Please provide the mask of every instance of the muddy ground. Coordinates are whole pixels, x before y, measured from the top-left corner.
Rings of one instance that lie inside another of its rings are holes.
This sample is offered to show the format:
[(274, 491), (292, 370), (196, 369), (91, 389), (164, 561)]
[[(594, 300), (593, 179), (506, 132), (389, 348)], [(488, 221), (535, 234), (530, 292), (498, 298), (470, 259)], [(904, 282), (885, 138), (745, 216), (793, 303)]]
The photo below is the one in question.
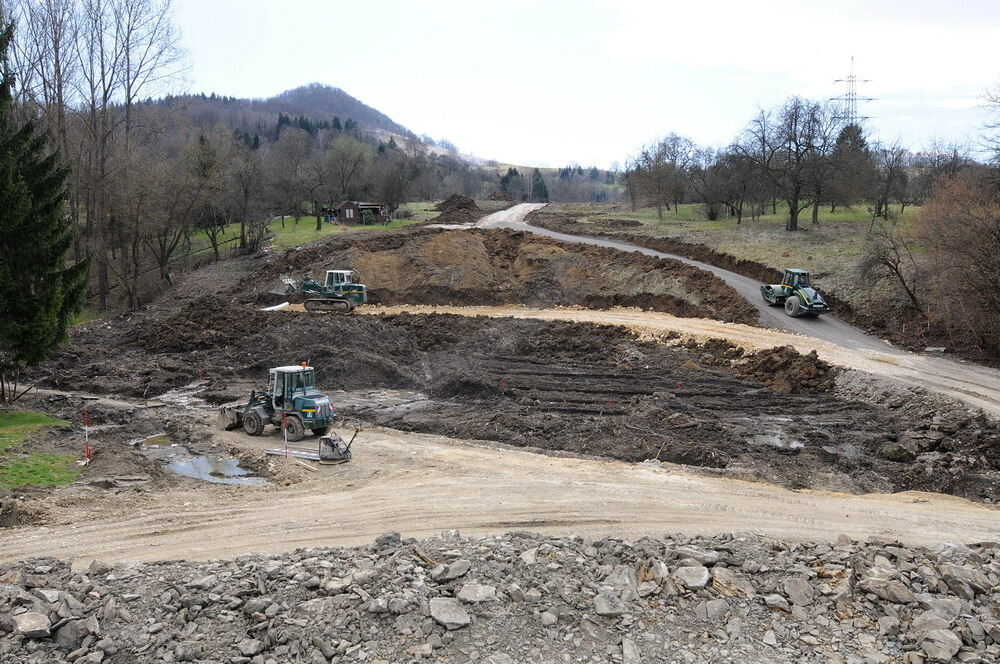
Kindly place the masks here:
[(592, 308), (631, 306), (689, 317), (702, 317), (754, 325), (758, 313), (724, 282), (713, 275), (677, 261), (666, 261), (603, 248), (568, 245), (527, 233), (498, 230), (449, 230), (419, 228), (397, 233), (363, 237), (338, 237), (289, 253), (269, 263), (232, 291), (242, 301), (255, 304), (275, 304), (286, 298), (270, 293), (280, 274), (321, 276), (327, 269), (355, 268), (369, 287), (369, 302), (377, 304), (521, 304), (529, 306), (558, 306), (577, 305)]
[[(289, 312), (262, 312), (211, 295), (193, 298), (178, 311), (147, 311), (129, 319), (95, 325), (76, 334), (73, 345), (44, 369), (44, 384), (59, 389), (150, 398), (196, 383), (199, 396), (215, 404), (243, 398), (251, 386), (264, 380), (268, 367), (307, 361), (317, 368), (319, 386), (328, 391), (391, 388), (414, 393), (409, 404), (354, 404), (340, 409), (344, 417), (400, 429), (637, 462), (650, 459), (685, 464), (730, 477), (774, 482), (789, 487), (865, 492), (916, 489), (940, 491), (985, 501), (996, 496), (1000, 438), (995, 426), (962, 410), (938, 407), (901, 412), (857, 391), (848, 399), (838, 398), (838, 372), (815, 358), (785, 348), (749, 355), (724, 342), (682, 346), (640, 341), (628, 330), (609, 326), (443, 315), (313, 316)], [(165, 428), (179, 414), (166, 409), (161, 420)]]

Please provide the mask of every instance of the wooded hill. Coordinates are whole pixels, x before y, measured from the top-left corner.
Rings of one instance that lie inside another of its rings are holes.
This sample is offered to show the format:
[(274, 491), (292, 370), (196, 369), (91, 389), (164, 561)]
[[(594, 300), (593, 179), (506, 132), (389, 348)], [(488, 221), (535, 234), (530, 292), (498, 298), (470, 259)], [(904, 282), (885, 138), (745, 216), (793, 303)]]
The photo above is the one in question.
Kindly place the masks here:
[(221, 96), (214, 93), (208, 94), (171, 95), (158, 99), (145, 101), (146, 105), (155, 105), (183, 111), (196, 126), (212, 127), (222, 124), (250, 134), (273, 131), (282, 115), (292, 118), (306, 118), (317, 126), (339, 129), (350, 123), (370, 132), (381, 130), (406, 138), (417, 138), (413, 132), (339, 88), (317, 83), (311, 83), (265, 99), (252, 99)]

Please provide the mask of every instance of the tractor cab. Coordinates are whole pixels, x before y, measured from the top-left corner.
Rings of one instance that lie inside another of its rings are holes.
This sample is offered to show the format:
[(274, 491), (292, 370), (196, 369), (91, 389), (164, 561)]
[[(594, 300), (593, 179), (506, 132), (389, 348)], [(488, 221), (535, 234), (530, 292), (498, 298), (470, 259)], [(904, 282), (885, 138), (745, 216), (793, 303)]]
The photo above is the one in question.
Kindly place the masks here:
[(803, 287), (811, 287), (811, 277), (808, 271), (800, 269), (786, 269), (782, 281), (782, 285), (793, 289)]
[(331, 289), (337, 286), (353, 284), (360, 284), (360, 277), (356, 270), (328, 270), (326, 273), (325, 287)]
[(304, 397), (315, 391), (315, 370), (311, 367), (299, 365), (272, 368), (269, 372), (269, 381), (268, 392), (275, 410), (293, 410), (296, 396)]

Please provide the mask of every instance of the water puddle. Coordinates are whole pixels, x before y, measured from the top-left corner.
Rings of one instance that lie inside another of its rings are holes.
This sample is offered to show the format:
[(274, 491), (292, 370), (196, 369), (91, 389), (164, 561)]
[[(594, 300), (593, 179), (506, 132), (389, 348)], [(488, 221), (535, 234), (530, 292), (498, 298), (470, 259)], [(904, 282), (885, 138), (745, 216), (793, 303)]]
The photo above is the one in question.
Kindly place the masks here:
[(247, 470), (241, 467), (236, 459), (220, 455), (195, 455), (182, 445), (170, 442), (169, 437), (162, 432), (145, 438), (136, 439), (129, 442), (146, 457), (164, 463), (168, 471), (181, 476), (218, 484), (261, 486), (271, 484), (265, 478), (253, 475)]
[(249, 471), (240, 467), (236, 459), (209, 455), (203, 455), (177, 459), (167, 464), (168, 471), (182, 476), (214, 483), (260, 486), (270, 484), (264, 478), (251, 475)]

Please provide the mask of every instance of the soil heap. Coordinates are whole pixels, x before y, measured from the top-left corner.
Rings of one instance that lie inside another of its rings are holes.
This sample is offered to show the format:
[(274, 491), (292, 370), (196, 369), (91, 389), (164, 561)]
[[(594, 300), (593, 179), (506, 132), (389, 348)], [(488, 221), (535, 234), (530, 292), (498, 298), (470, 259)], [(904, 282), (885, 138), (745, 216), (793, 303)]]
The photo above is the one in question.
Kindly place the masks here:
[(278, 303), (269, 288), (280, 274), (320, 274), (325, 269), (357, 268), (368, 286), (371, 304), (520, 304), (543, 307), (577, 305), (593, 308), (632, 306), (679, 315), (753, 324), (757, 321), (757, 311), (722, 280), (709, 273), (677, 261), (662, 260), (605, 248), (568, 245), (528, 233), (501, 230), (447, 230), (422, 228), (404, 232), (360, 237), (340, 237), (289, 253), (263, 267), (261, 273), (245, 280), (235, 292), (245, 301), (260, 305)]
[(474, 199), (460, 194), (453, 194), (436, 205), (434, 209), (442, 213), (432, 221), (436, 223), (461, 224), (472, 224), (481, 217), (481, 211)]

